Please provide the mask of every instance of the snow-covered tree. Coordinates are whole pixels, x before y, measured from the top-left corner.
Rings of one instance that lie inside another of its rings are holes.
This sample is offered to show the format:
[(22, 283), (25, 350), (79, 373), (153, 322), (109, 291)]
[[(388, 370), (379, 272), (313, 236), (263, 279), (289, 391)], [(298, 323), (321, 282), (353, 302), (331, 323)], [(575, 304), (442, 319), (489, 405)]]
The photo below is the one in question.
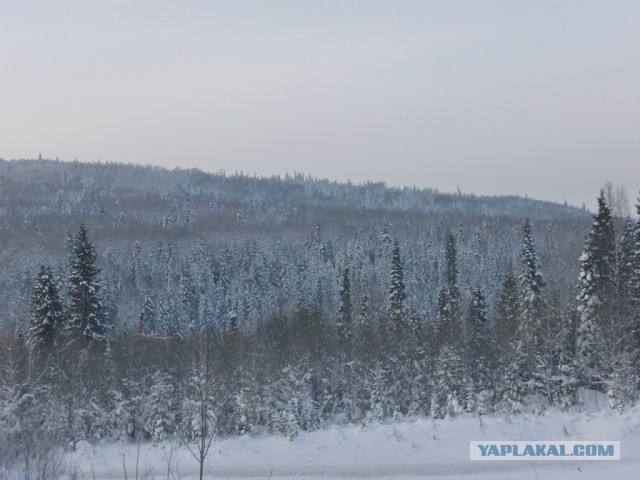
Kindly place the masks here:
[(391, 263), (391, 271), (389, 277), (389, 298), (388, 309), (390, 320), (390, 330), (398, 335), (404, 328), (404, 301), (406, 297), (405, 288), (403, 277), (403, 268), (400, 253), (400, 247), (397, 239), (393, 244)]
[(349, 276), (349, 268), (345, 268), (342, 275), (340, 290), (339, 294), (340, 302), (337, 314), (336, 325), (339, 342), (345, 347), (347, 347), (351, 341), (352, 333), (352, 317), (351, 290)]
[(588, 239), (580, 260), (580, 273), (578, 287), (578, 324), (576, 338), (576, 351), (578, 374), (583, 384), (589, 386), (595, 382), (601, 371), (601, 354), (599, 343), (601, 336), (599, 315), (601, 302), (597, 294), (596, 271)]
[(520, 257), (520, 273), (519, 277), (520, 293), (520, 320), (517, 331), (519, 355), (524, 357), (524, 365), (525, 371), (521, 373), (527, 381), (532, 377), (537, 363), (536, 357), (540, 354), (542, 348), (541, 341), (542, 317), (544, 313), (545, 299), (543, 295), (544, 284), (537, 253), (534, 247), (530, 223), (527, 219), (524, 224), (522, 246)]
[(27, 334), (30, 345), (37, 349), (51, 347), (63, 327), (64, 313), (57, 286), (50, 267), (46, 266), (41, 266), (33, 288), (30, 307), (29, 329)]
[(491, 332), (485, 299), (480, 287), (475, 287), (470, 301), (468, 318), (469, 324), (469, 342), (468, 353), (469, 357), (468, 361), (475, 390), (478, 392), (485, 390), (489, 390), (492, 386), (492, 360), (493, 354), (491, 340)]
[(96, 264), (96, 255), (95, 248), (88, 238), (86, 227), (82, 224), (79, 231), (75, 238), (73, 249), (73, 256), (70, 267), (69, 286), (69, 322), (68, 327), (69, 331), (78, 333), (91, 340), (98, 341), (104, 341), (108, 328), (106, 321), (106, 314), (100, 294), (102, 286), (98, 279), (100, 271)]
[(455, 345), (461, 342), (462, 337), (461, 333), (460, 306), (460, 293), (458, 285), (457, 252), (455, 238), (450, 232), (447, 236), (444, 258), (444, 278), (438, 294), (436, 309), (436, 319), (434, 327), (432, 343), (435, 349), (439, 349), (444, 345)]
[(518, 326), (520, 317), (520, 304), (517, 279), (511, 270), (508, 270), (504, 277), (499, 294), (495, 311), (495, 337), (498, 349), (502, 355), (512, 347)]

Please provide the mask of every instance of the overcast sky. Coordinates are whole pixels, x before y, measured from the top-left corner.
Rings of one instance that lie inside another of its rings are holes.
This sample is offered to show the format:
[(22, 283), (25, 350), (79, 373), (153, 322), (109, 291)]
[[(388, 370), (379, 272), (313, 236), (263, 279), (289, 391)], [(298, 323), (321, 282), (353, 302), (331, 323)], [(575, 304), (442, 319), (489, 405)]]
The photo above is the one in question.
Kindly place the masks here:
[(517, 194), (593, 207), (599, 187), (607, 180), (625, 186), (634, 200), (640, 187), (640, 1), (414, 1), (160, 1), (0, 1), (0, 157), (7, 159), (44, 157), (64, 160), (130, 162), (271, 175), (298, 172), (339, 180), (384, 181), (391, 185), (410, 185), (483, 194)]

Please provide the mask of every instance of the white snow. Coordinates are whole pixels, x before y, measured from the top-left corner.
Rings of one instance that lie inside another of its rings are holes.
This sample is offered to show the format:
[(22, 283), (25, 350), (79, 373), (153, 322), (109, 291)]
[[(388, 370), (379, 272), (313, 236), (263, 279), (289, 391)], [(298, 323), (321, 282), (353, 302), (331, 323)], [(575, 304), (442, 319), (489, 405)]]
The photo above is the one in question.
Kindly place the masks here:
[[(570, 479), (637, 478), (640, 467), (640, 406), (619, 413), (608, 408), (605, 395), (590, 395), (588, 409), (582, 412), (562, 413), (550, 410), (537, 415), (528, 414), (511, 420), (494, 416), (478, 418), (466, 414), (453, 420), (437, 420), (420, 419), (396, 424), (371, 424), (367, 426), (337, 426), (314, 432), (302, 432), (292, 441), (280, 437), (262, 436), (255, 438), (247, 436), (214, 440), (205, 466), (206, 478), (280, 478), (297, 479), (364, 477), (407, 479), (419, 478), (476, 479)], [(621, 442), (621, 461), (545, 462), (470, 462), (468, 445), (471, 440), (604, 440)], [(128, 478), (135, 478), (137, 445), (124, 442), (103, 445), (79, 444), (75, 452), (67, 454), (67, 463), (79, 469), (81, 477), (99, 480), (124, 480), (123, 459), (127, 466)], [(168, 457), (176, 478), (189, 479), (197, 478), (198, 464), (185, 447), (175, 443), (159, 445), (144, 443), (140, 447), (138, 465), (139, 479), (146, 473), (152, 473), (146, 478), (167, 478)]]

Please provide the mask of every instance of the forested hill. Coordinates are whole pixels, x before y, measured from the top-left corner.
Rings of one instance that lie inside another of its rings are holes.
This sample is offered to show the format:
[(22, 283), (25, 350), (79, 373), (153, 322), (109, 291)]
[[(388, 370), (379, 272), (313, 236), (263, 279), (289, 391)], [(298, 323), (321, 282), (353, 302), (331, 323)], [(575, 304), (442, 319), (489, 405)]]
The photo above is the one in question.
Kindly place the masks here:
[[(279, 261), (277, 274), (291, 279), (288, 262), (316, 262), (308, 245), (316, 241), (326, 263), (313, 273), (313, 289), (327, 281), (326, 290), (335, 291), (339, 270), (349, 258), (366, 253), (370, 266), (384, 253), (392, 237), (407, 245), (411, 254), (425, 259), (408, 266), (409, 291), (421, 292), (416, 302), (422, 310), (433, 311), (444, 235), (451, 230), (457, 236), (461, 257), (466, 259), (461, 281), (486, 284), (491, 299), (503, 273), (517, 256), (522, 221), (529, 217), (540, 240), (544, 265), (553, 260), (552, 270), (559, 270), (570, 284), (575, 283), (580, 248), (591, 218), (586, 211), (558, 204), (517, 197), (488, 197), (440, 193), (435, 189), (389, 188), (382, 183), (346, 184), (308, 178), (302, 175), (267, 178), (205, 173), (199, 170), (171, 170), (133, 165), (35, 160), (1, 161), (0, 166), (0, 242), (3, 270), (0, 297), (9, 308), (0, 313), (0, 321), (26, 321), (30, 287), (40, 264), (51, 264), (64, 288), (66, 264), (74, 235), (83, 222), (96, 246), (115, 325), (129, 324), (137, 319), (145, 290), (152, 290), (154, 298), (180, 281), (183, 260), (188, 260), (185, 267), (195, 274), (202, 267), (193, 263), (193, 252), (206, 250), (211, 266), (241, 262), (229, 275), (226, 296), (255, 289), (245, 276), (256, 267), (241, 259), (240, 249), (263, 252), (266, 259)], [(387, 272), (382, 270), (368, 283), (381, 289), (378, 308), (383, 312)], [(217, 298), (218, 313), (224, 316), (247, 300)], [(147, 267), (143, 281), (130, 270), (137, 262)], [(333, 292), (326, 295), (328, 315), (335, 309)], [(379, 258), (378, 266), (388, 265), (388, 258)], [(553, 245), (555, 260), (545, 250)], [(246, 318), (254, 322), (259, 315), (255, 312)], [(243, 286), (234, 284), (244, 276)], [(333, 273), (323, 270), (330, 264)]]
[(60, 233), (57, 229), (84, 221), (109, 237), (136, 238), (148, 236), (173, 238), (201, 234), (213, 238), (283, 237), (291, 233), (308, 232), (318, 221), (337, 235), (352, 233), (355, 229), (386, 221), (397, 229), (403, 229), (412, 222), (426, 224), (438, 223), (454, 227), (459, 222), (477, 222), (498, 217), (517, 222), (527, 217), (534, 221), (586, 219), (587, 213), (576, 208), (514, 196), (496, 197), (439, 193), (436, 189), (390, 188), (383, 183), (347, 184), (309, 178), (300, 174), (284, 177), (260, 178), (241, 175), (210, 174), (194, 169), (186, 170), (118, 164), (23, 160), (18, 161), (0, 161), (0, 196), (2, 229), (6, 233), (32, 231), (46, 235)]
[(640, 223), (614, 218), (603, 190), (598, 197), (594, 216), (574, 208), (526, 199), (445, 195), (432, 190), (386, 188), (383, 184), (346, 185), (301, 177), (263, 179), (113, 164), (87, 164), (38, 161), (0, 161), (0, 444), (15, 446), (12, 456), (26, 450), (24, 439), (38, 438), (52, 445), (75, 445), (79, 440), (201, 438), (215, 434), (255, 434), (265, 430), (292, 438), (300, 430), (312, 430), (336, 423), (386, 422), (406, 416), (453, 417), (465, 412), (515, 414), (552, 407), (566, 409), (581, 404), (581, 390), (606, 391), (611, 407), (622, 408), (637, 401), (640, 343)]

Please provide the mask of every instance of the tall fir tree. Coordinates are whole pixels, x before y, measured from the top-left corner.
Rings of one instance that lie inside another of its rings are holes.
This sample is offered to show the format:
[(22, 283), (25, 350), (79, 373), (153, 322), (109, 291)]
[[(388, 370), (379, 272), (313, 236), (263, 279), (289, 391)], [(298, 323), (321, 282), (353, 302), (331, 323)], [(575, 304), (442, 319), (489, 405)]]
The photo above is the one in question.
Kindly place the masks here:
[(536, 358), (542, 349), (541, 340), (542, 318), (544, 313), (545, 301), (543, 294), (544, 284), (537, 253), (534, 247), (530, 223), (528, 219), (524, 222), (522, 246), (520, 258), (520, 273), (519, 277), (520, 293), (520, 320), (517, 331), (518, 340), (517, 345), (517, 354), (524, 357), (525, 372), (521, 372), (527, 381), (531, 379), (537, 362)]
[(38, 349), (51, 347), (54, 343), (63, 325), (64, 313), (57, 286), (53, 276), (51, 268), (47, 266), (41, 266), (38, 276), (36, 278), (31, 297), (29, 328), (27, 333), (29, 344), (34, 348)]
[(495, 338), (498, 349), (501, 354), (509, 350), (513, 345), (517, 329), (520, 316), (520, 305), (517, 279), (512, 270), (508, 270), (503, 279), (502, 286), (498, 298), (495, 310)]
[(351, 341), (352, 331), (352, 315), (351, 290), (349, 276), (349, 268), (345, 268), (342, 275), (340, 291), (339, 293), (340, 301), (339, 308), (337, 314), (337, 319), (336, 326), (337, 328), (338, 340), (345, 349)]
[(631, 311), (632, 293), (634, 270), (634, 256), (635, 252), (634, 237), (634, 223), (628, 218), (625, 223), (625, 228), (620, 241), (618, 255), (618, 259), (617, 296), (617, 302), (620, 313), (629, 315)]
[(476, 391), (489, 390), (492, 384), (491, 372), (493, 371), (492, 364), (492, 357), (491, 332), (485, 298), (479, 286), (473, 290), (469, 306), (469, 312), (468, 316), (469, 330), (468, 364), (470, 368), (471, 377), (473, 381)]
[(578, 372), (581, 383), (585, 386), (590, 386), (594, 384), (601, 368), (600, 352), (598, 343), (601, 335), (600, 329), (599, 308), (600, 303), (596, 291), (596, 273), (588, 239), (580, 260), (580, 273), (578, 286), (579, 292), (577, 297), (579, 304), (577, 309), (578, 321), (576, 340), (576, 352)]
[(444, 278), (438, 294), (436, 309), (436, 318), (433, 335), (433, 346), (436, 350), (440, 348), (444, 345), (455, 345), (459, 343), (461, 339), (460, 301), (460, 294), (458, 284), (458, 273), (456, 261), (457, 255), (455, 236), (449, 233), (447, 237), (444, 255), (445, 266), (444, 267)]
[(586, 239), (583, 253), (580, 259), (581, 265), (578, 287), (578, 308), (579, 320), (577, 329), (576, 352), (578, 359), (578, 374), (582, 386), (604, 389), (608, 373), (604, 363), (612, 364), (618, 342), (619, 326), (615, 313), (616, 267), (616, 250), (615, 231), (610, 208), (602, 189), (598, 198), (598, 210), (595, 215), (591, 231)]
[(179, 285), (179, 321), (181, 325), (181, 330), (192, 334), (200, 334), (200, 328), (198, 318), (198, 304), (197, 293), (189, 267), (185, 262), (182, 267)]
[(81, 225), (79, 232), (74, 239), (73, 256), (70, 266), (69, 289), (69, 331), (81, 334), (88, 339), (96, 341), (104, 341), (107, 330), (106, 314), (100, 294), (101, 285), (98, 279), (100, 271), (96, 264), (97, 257), (94, 246), (89, 240), (85, 226)]
[(391, 270), (389, 278), (389, 299), (388, 308), (390, 320), (390, 330), (398, 335), (404, 329), (405, 315), (404, 308), (404, 301), (406, 297), (404, 281), (403, 280), (403, 271), (399, 244), (396, 239), (393, 244), (391, 264)]
[(598, 210), (595, 214), (591, 232), (589, 236), (589, 249), (591, 253), (593, 261), (593, 266), (596, 276), (594, 280), (595, 284), (596, 292), (603, 309), (609, 308), (615, 297), (614, 293), (616, 284), (616, 234), (611, 209), (606, 200), (605, 195), (602, 189), (597, 200), (598, 204)]

